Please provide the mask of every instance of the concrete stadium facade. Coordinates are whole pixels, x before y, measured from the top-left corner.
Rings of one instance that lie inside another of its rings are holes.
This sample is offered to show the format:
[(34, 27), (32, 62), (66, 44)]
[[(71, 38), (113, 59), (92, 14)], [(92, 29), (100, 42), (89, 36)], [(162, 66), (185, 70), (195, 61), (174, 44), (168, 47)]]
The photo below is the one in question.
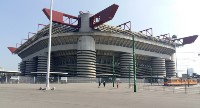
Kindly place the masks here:
[[(129, 76), (133, 77), (133, 66), (132, 33), (135, 37), (134, 40), (135, 44), (136, 62), (136, 74), (137, 78), (141, 78), (153, 76), (156, 76), (161, 78), (166, 77), (173, 77), (176, 75), (175, 68), (175, 61), (174, 57), (175, 49), (175, 44), (172, 40), (160, 39), (156, 37), (150, 36), (137, 32), (133, 32), (121, 29), (117, 27), (106, 25), (104, 24), (94, 28), (94, 29), (89, 26), (89, 21), (90, 13), (82, 13), (78, 16), (81, 18), (81, 26), (79, 30), (63, 24), (53, 23), (52, 35), (51, 64), (51, 72), (56, 72), (67, 73), (69, 74), (61, 74), (61, 76), (75, 77), (79, 77), (94, 78), (113, 74), (113, 69), (116, 77), (121, 78), (128, 78)], [(19, 65), (20, 71), (25, 75), (31, 75), (34, 73), (47, 72), (47, 65), (48, 45), (49, 33), (48, 35), (49, 26), (47, 25), (36, 34), (30, 38), (18, 48), (16, 49), (15, 53), (18, 54), (22, 61)], [(114, 68), (113, 65), (113, 59), (114, 61)]]

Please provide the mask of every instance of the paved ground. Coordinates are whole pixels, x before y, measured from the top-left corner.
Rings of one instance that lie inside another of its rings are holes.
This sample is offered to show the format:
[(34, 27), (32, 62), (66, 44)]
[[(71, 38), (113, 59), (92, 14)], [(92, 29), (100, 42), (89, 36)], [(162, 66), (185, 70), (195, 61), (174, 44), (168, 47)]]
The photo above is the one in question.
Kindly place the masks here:
[(118, 89), (112, 87), (112, 84), (107, 84), (105, 88), (103, 87), (97, 88), (98, 83), (83, 84), (79, 84), (75, 83), (73, 84), (61, 84), (49, 85), (52, 87), (56, 86), (56, 90), (52, 91), (38, 90), (40, 86), (44, 88), (45, 84), (40, 85), (36, 84), (0, 84), (0, 108), (200, 108), (200, 94), (193, 94), (175, 93), (169, 92), (155, 91), (157, 88), (161, 90), (162, 86), (155, 86), (155, 90), (150, 90), (142, 89), (142, 86), (138, 86), (139, 90), (134, 94), (133, 89), (129, 89), (127, 84), (120, 84), (120, 87)]

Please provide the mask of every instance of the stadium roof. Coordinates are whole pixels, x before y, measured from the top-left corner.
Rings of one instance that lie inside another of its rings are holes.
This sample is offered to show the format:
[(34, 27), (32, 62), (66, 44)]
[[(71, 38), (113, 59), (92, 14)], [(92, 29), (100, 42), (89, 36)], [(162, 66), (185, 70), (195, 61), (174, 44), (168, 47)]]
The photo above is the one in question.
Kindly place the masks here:
[[(151, 40), (159, 42), (168, 44), (173, 46), (175, 43), (169, 38), (161, 38), (150, 36), (148, 36), (139, 32), (133, 32), (129, 30), (125, 30), (119, 27), (113, 26), (103, 24), (99, 26), (94, 28), (93, 31), (99, 31), (113, 33), (128, 35), (130, 35), (134, 34), (134, 36), (138, 36), (137, 37)], [(47, 25), (39, 31), (34, 35), (28, 39), (26, 39), (28, 40), (13, 52), (14, 53), (16, 54), (24, 48), (27, 47), (27, 46), (41, 38), (49, 35), (49, 25)], [(52, 35), (56, 34), (60, 34), (70, 32), (78, 32), (78, 29), (70, 26), (68, 26), (64, 24), (53, 23), (52, 31)]]

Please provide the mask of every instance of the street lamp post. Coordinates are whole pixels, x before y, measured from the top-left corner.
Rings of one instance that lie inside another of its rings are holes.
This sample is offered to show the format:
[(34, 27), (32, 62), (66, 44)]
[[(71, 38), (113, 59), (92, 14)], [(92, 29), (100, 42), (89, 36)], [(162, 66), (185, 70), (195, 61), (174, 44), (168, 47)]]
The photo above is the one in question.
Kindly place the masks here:
[(132, 33), (132, 42), (133, 56), (133, 64), (134, 78), (134, 92), (136, 92), (136, 63), (135, 58), (136, 60), (135, 53), (135, 47), (134, 43), (135, 45), (134, 40), (134, 33)]
[(113, 70), (113, 78), (112, 76), (113, 88), (114, 86), (114, 65), (115, 67), (114, 60), (114, 55), (113, 57), (113, 62), (112, 60)]
[(189, 88), (189, 72), (188, 71), (189, 71), (187, 67), (187, 78), (188, 86)]
[(51, 0), (50, 9), (50, 19), (49, 32), (49, 39), (48, 50), (48, 54), (47, 67), (46, 81), (46, 90), (50, 90), (49, 82), (50, 70), (50, 65), (51, 51), (51, 41), (52, 27), (52, 12), (53, 4), (53, 0)]

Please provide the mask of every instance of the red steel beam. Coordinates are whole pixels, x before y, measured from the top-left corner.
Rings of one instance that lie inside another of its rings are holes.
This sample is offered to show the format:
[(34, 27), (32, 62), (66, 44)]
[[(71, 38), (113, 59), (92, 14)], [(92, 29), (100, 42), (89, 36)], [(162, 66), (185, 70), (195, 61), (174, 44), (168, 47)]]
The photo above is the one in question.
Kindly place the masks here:
[(15, 47), (6, 47), (11, 51), (9, 52), (14, 53), (16, 49)]
[(90, 18), (90, 27), (95, 28), (93, 27), (98, 26), (108, 21), (112, 20), (119, 6), (115, 4), (112, 5), (103, 10), (91, 17)]
[[(78, 18), (78, 17), (67, 14), (61, 12), (55, 11), (53, 9), (52, 14), (52, 21), (58, 23), (63, 24), (77, 28), (80, 28), (79, 23), (80, 25), (80, 18)], [(50, 18), (50, 9), (44, 8), (43, 11), (45, 15), (46, 15), (49, 20)], [(64, 17), (66, 17), (68, 21), (69, 22), (64, 21)], [(79, 24), (73, 24), (77, 22)]]

